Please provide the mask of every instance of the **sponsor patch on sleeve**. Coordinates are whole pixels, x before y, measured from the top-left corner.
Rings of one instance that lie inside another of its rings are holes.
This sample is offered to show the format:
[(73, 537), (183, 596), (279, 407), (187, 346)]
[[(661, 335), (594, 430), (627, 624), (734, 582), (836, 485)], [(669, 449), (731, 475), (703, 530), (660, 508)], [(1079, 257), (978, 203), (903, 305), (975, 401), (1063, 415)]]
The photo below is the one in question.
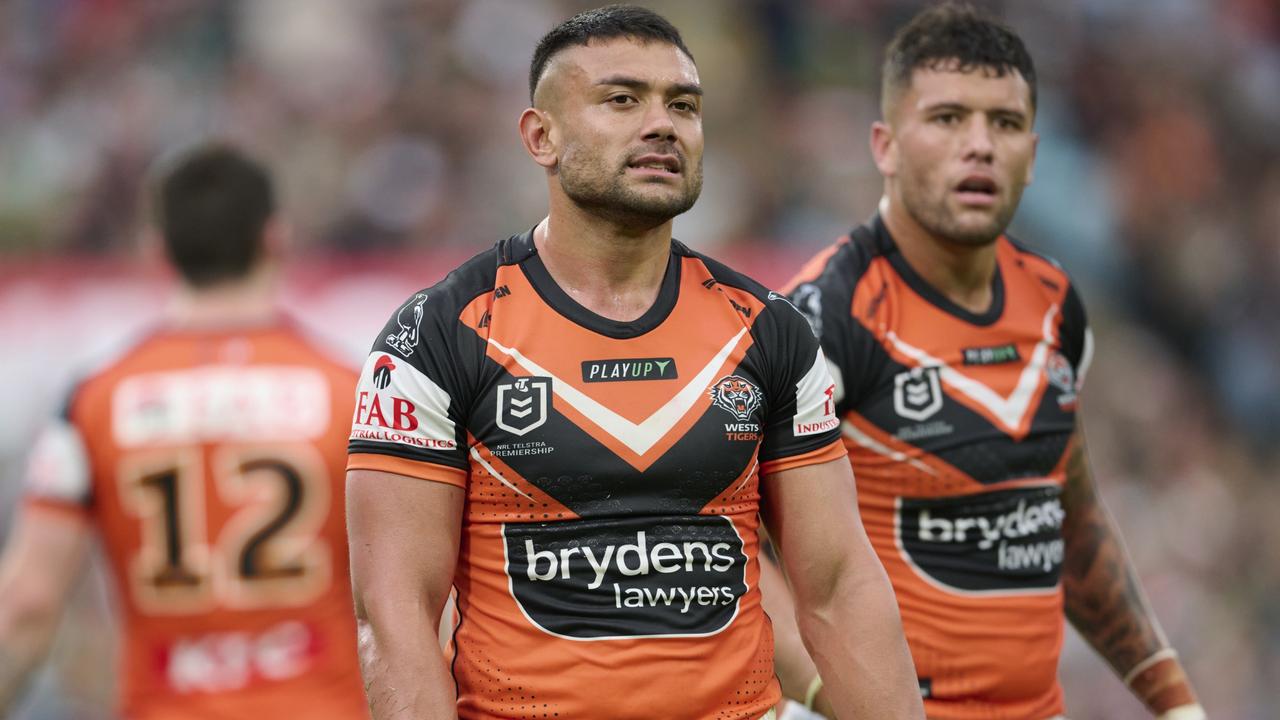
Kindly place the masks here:
[(429, 450), (456, 450), (457, 446), (455, 425), (448, 415), (451, 400), (448, 394), (428, 377), (405, 361), (385, 353), (375, 352), (366, 361), (358, 388), (351, 436), (352, 440), (393, 443)]
[(826, 360), (821, 350), (818, 349), (812, 366), (796, 385), (796, 413), (793, 419), (793, 434), (798, 437), (825, 433), (839, 426), (839, 422), (835, 412), (835, 384), (831, 377)]

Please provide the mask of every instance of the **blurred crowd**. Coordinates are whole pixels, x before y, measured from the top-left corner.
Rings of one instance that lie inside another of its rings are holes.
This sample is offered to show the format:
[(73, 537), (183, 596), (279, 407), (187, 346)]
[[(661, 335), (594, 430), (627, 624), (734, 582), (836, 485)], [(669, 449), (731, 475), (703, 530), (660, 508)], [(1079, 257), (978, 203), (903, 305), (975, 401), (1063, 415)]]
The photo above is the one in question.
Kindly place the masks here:
[[(1126, 535), (1153, 604), (1215, 718), (1272, 718), (1280, 669), (1280, 449), (1280, 52), (1280, 6), (1271, 0), (978, 1), (1002, 16), (1026, 38), (1040, 77), (1037, 168), (1012, 234), (1061, 261), (1081, 285), (1099, 343), (1085, 398), (1095, 474)], [(150, 166), (172, 149), (211, 135), (231, 138), (267, 160), (277, 174), (285, 208), (298, 229), (299, 258), (464, 256), (537, 222), (544, 210), (544, 180), (520, 147), (515, 120), (528, 101), (527, 64), (536, 40), (557, 21), (593, 3), (555, 0), (0, 0), (0, 329), (24, 312), (14, 266), (45, 274), (72, 261), (78, 273), (123, 266), (138, 252), (139, 196)], [(782, 258), (761, 268), (762, 281), (780, 283), (810, 254), (874, 211), (881, 184), (867, 150), (867, 128), (878, 115), (878, 62), (887, 39), (921, 4), (890, 0), (676, 0), (643, 3), (669, 16), (684, 32), (705, 85), (706, 185), (697, 207), (677, 221), (676, 236), (733, 264), (736, 256)], [(1142, 717), (1100, 661), (1072, 639), (1062, 663), (1073, 718)], [(100, 703), (102, 665), (71, 653), (60, 685), (30, 709), (31, 717), (82, 717)], [(13, 500), (27, 436), (0, 417), (0, 499)], [(42, 350), (6, 334), (0, 368), (28, 367)], [(34, 383), (12, 406), (48, 404), (60, 389)], [(99, 648), (103, 641), (86, 629), (70, 642)], [(420, 286), (436, 280), (443, 267), (423, 275)], [(374, 315), (394, 305), (379, 298)]]

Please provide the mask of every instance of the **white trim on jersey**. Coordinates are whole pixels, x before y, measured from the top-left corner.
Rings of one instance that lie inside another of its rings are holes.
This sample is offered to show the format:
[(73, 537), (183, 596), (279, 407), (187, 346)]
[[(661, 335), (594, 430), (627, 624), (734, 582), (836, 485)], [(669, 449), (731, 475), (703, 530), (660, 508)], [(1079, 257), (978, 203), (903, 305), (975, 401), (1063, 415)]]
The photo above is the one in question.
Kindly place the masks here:
[(909, 357), (922, 367), (930, 366), (938, 367), (942, 381), (988, 410), (1009, 432), (1014, 432), (1028, 412), (1036, 390), (1042, 380), (1043, 370), (1053, 344), (1053, 320), (1059, 310), (1055, 303), (1047, 311), (1042, 324), (1042, 338), (1037, 344), (1030, 359), (1021, 373), (1017, 384), (1012, 392), (1006, 399), (988, 386), (961, 373), (942, 360), (905, 342), (892, 331), (887, 332), (887, 337), (896, 349)]
[(58, 418), (43, 429), (36, 442), (29, 460), (26, 478), (26, 488), (30, 496), (79, 504), (86, 504), (91, 496), (92, 484), (86, 448), (80, 432), (76, 427), (62, 418)]
[(1076, 370), (1076, 389), (1078, 393), (1083, 387), (1086, 375), (1092, 363), (1094, 352), (1094, 339), (1091, 327), (1086, 327), (1084, 335), (1083, 347), (1079, 366)]
[(831, 431), (840, 425), (835, 413), (835, 384), (828, 370), (828, 365), (822, 350), (818, 349), (811, 367), (796, 384), (796, 410), (792, 424), (793, 436), (800, 437)]
[(706, 392), (721, 368), (741, 339), (747, 332), (747, 328), (743, 328), (733, 336), (683, 388), (664, 405), (639, 424), (633, 423), (553, 374), (515, 348), (509, 348), (490, 337), (488, 342), (532, 375), (550, 377), (555, 395), (635, 453), (642, 456), (669, 433)]
[[(373, 352), (367, 359), (358, 384), (356, 410), (353, 420), (351, 439), (355, 440), (393, 443), (423, 449), (448, 451), (457, 450), (456, 426), (447, 413), (451, 403), (450, 395), (429, 377), (404, 359), (382, 352)], [(384, 359), (386, 387), (378, 389), (377, 365)], [(408, 406), (397, 404), (407, 402)]]
[(862, 446), (876, 453), (886, 457), (896, 462), (904, 462), (916, 469), (931, 475), (937, 475), (932, 468), (916, 459), (909, 457), (905, 454), (887, 447), (861, 431), (846, 419), (842, 424), (842, 430), (845, 436)]

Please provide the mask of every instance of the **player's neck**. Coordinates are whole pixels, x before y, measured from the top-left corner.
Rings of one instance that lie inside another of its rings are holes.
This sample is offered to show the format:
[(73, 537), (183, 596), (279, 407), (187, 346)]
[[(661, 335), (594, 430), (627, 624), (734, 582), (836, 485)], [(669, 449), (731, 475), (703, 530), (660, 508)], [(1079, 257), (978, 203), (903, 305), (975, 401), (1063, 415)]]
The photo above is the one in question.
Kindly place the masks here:
[(167, 309), (167, 318), (173, 326), (188, 329), (253, 326), (269, 324), (279, 318), (275, 300), (275, 286), (271, 272), (266, 268), (259, 268), (244, 279), (198, 288), (183, 283)]
[(970, 245), (938, 237), (923, 227), (898, 203), (894, 203), (885, 198), (880, 203), (881, 217), (907, 264), (931, 286), (954, 304), (977, 315), (989, 310), (994, 299), (992, 281), (996, 271), (996, 244)]
[(552, 278), (575, 301), (592, 312), (612, 320), (626, 322), (639, 318), (652, 307), (659, 294), (669, 259), (672, 222), (639, 231), (629, 231), (603, 219), (581, 212), (558, 212), (554, 211), (535, 228), (534, 241), (543, 262)]

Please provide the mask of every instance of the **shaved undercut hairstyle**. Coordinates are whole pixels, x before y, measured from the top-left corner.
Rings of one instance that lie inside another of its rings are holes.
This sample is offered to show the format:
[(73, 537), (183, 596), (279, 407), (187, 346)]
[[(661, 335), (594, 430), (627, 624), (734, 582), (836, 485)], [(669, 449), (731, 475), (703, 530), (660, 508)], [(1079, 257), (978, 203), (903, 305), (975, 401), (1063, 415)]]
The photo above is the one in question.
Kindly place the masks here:
[(555, 27), (540, 40), (534, 52), (529, 72), (529, 93), (532, 102), (539, 83), (551, 59), (560, 52), (568, 48), (588, 45), (592, 40), (633, 39), (643, 42), (661, 42), (675, 46), (693, 61), (693, 56), (685, 44), (679, 31), (664, 17), (648, 9), (630, 5), (610, 5), (577, 14)]
[(947, 2), (926, 9), (917, 15), (895, 35), (886, 51), (882, 72), (881, 111), (887, 119), (894, 100), (910, 86), (913, 74), (917, 69), (969, 71), (980, 70), (1001, 77), (1014, 70), (1026, 81), (1030, 89), (1031, 109), (1035, 110), (1037, 94), (1034, 65), (1025, 45), (1016, 33), (1007, 26), (980, 13), (969, 5)]
[(151, 203), (155, 222), (162, 236), (168, 258), (187, 283), (194, 287), (202, 288), (245, 277), (261, 255), (265, 225), (275, 210), (275, 198), (269, 174), (262, 165), (232, 147), (218, 143), (208, 143), (192, 148), (164, 166), (153, 180)]

